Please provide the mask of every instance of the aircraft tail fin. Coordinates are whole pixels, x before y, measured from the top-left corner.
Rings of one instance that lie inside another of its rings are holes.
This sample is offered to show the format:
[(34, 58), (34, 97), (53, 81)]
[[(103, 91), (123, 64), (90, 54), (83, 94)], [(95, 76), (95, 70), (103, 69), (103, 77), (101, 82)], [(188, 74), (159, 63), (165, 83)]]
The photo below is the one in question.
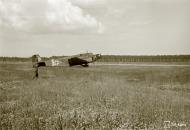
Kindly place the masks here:
[(38, 62), (42, 61), (42, 60), (39, 54), (36, 54), (32, 56), (32, 60), (33, 64), (34, 62)]

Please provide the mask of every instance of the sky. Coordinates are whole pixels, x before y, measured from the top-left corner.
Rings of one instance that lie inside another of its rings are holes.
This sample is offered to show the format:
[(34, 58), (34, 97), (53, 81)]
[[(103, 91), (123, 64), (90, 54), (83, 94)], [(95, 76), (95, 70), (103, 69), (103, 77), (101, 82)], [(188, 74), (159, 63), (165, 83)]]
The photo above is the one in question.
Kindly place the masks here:
[(88, 52), (99, 53), (111, 55), (144, 55), (175, 54), (190, 54), (190, 0), (0, 0), (0, 56), (16, 56), (27, 57), (36, 54), (40, 54), (41, 56), (64, 55), (70, 55)]

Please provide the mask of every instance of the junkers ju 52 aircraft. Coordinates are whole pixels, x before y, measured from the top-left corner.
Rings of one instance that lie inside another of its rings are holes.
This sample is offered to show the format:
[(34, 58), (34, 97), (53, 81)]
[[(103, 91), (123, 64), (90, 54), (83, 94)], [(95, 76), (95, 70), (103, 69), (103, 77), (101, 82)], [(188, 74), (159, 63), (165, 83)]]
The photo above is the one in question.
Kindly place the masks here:
[(36, 65), (37, 67), (46, 66), (68, 66), (72, 67), (73, 66), (80, 65), (84, 67), (88, 67), (90, 62), (91, 63), (92, 63), (96, 61), (101, 58), (101, 54), (85, 53), (80, 54), (71, 56), (64, 57), (62, 58), (51, 58), (50, 60), (46, 61), (42, 61), (41, 57), (37, 54), (32, 56), (32, 60), (33, 66)]

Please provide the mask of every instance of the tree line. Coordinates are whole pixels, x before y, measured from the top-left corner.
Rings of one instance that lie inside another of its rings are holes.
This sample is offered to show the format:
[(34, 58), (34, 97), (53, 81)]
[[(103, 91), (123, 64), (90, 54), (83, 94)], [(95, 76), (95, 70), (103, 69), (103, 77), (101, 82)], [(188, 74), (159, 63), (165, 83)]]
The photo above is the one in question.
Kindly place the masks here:
[[(100, 62), (190, 62), (190, 55), (158, 55), (150, 56), (146, 56), (140, 55), (142, 56), (122, 55), (102, 55), (102, 58), (97, 61)], [(4, 61), (21, 62), (29, 62), (31, 61), (31, 57), (0, 57), (0, 61)], [(42, 57), (42, 60), (45, 61), (52, 59), (52, 58), (57, 59), (65, 57), (66, 56), (53, 56), (51, 57)]]
[(101, 59), (100, 58), (99, 62), (190, 62), (190, 55), (164, 55), (148, 56), (133, 56), (125, 55), (127, 56), (121, 55), (103, 55)]
[[(0, 57), (0, 61), (9, 62), (7, 61), (14, 62), (28, 62), (32, 61), (32, 57)], [(47, 57), (42, 57), (42, 60), (45, 61), (51, 59)]]

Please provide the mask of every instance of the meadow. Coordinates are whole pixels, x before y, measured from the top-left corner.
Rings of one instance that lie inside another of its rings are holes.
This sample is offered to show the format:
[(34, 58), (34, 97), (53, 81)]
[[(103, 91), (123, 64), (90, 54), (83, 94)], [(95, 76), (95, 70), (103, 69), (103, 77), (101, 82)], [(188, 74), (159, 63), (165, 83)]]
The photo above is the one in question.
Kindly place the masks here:
[(0, 130), (66, 130), (79, 129), (83, 130), (88, 129), (101, 129), (108, 130), (112, 129), (119, 130), (137, 130), (141, 129), (152, 130), (164, 129), (179, 130), (190, 130), (190, 66), (126, 66), (110, 66), (108, 65), (100, 66), (93, 65), (87, 68), (78, 66), (74, 67), (45, 67), (39, 69), (39, 79), (32, 79), (34, 73), (30, 62), (0, 62)]

